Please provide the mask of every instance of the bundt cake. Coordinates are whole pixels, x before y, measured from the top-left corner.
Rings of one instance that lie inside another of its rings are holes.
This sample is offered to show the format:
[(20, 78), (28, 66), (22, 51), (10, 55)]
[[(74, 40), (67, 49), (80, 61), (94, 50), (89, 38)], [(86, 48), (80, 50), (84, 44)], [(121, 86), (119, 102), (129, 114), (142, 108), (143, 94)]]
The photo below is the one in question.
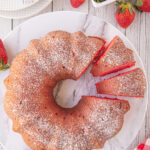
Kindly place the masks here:
[[(28, 146), (35, 150), (88, 150), (102, 148), (107, 140), (116, 135), (122, 127), (125, 113), (130, 109), (129, 103), (124, 100), (82, 96), (78, 104), (72, 108), (63, 108), (54, 101), (53, 90), (57, 83), (62, 80), (69, 79), (77, 80), (86, 70), (92, 61), (100, 55), (105, 44), (103, 39), (96, 37), (87, 37), (81, 32), (70, 33), (62, 31), (55, 31), (49, 33), (41, 39), (37, 39), (31, 40), (27, 49), (18, 54), (12, 62), (10, 74), (5, 81), (6, 91), (4, 103), (4, 107), (7, 114), (13, 121), (13, 130), (21, 134), (24, 140)], [(122, 74), (96, 84), (98, 93), (107, 94), (131, 96), (143, 97), (145, 88), (146, 86), (144, 74), (141, 69), (137, 68), (137, 69)], [(122, 41), (119, 37), (115, 37), (114, 39), (98, 60), (92, 69), (93, 76), (100, 76), (125, 68), (132, 66), (135, 64), (133, 52), (125, 47)]]
[(144, 95), (146, 87), (146, 81), (145, 76), (143, 72), (140, 68), (136, 68), (136, 69), (129, 71), (114, 77), (103, 81), (96, 84), (98, 94), (106, 94), (122, 96), (137, 97), (144, 97)]
[[(105, 131), (107, 127), (102, 131), (99, 125), (92, 122), (94, 120), (99, 120), (99, 116), (94, 115), (90, 123), (86, 121), (93, 111), (91, 110), (106, 104), (106, 102), (96, 106), (93, 100), (93, 108), (91, 100), (91, 106), (86, 111), (87, 104), (86, 106), (85, 100), (81, 101), (76, 107), (69, 109), (62, 108), (55, 103), (53, 93), (53, 89), (58, 81), (70, 78), (75, 80), (79, 78), (99, 52), (104, 45), (104, 41), (93, 37), (87, 37), (81, 32), (77, 32), (72, 34), (62, 31), (55, 31), (48, 34), (40, 40), (36, 39), (31, 41), (27, 49), (18, 54), (12, 62), (10, 74), (5, 81), (5, 83), (7, 90), (5, 95), (4, 106), (6, 112), (13, 122), (13, 130), (21, 134), (24, 140), (32, 149), (39, 150), (65, 149), (63, 150), (72, 149), (89, 149), (98, 147), (102, 147), (105, 140), (117, 133), (121, 127), (123, 115), (125, 113), (124, 107), (120, 108), (117, 103), (113, 105), (114, 111), (109, 115), (113, 117), (113, 113), (118, 114), (118, 119), (113, 118), (115, 126), (115, 128), (109, 127), (110, 123), (107, 123), (108, 118), (101, 121), (106, 123), (109, 130)], [(104, 132), (106, 137), (101, 134)], [(98, 135), (101, 139), (97, 139)], [(121, 106), (127, 105), (126, 103)], [(121, 111), (122, 115), (119, 115)]]
[(135, 59), (134, 61), (133, 51), (127, 48), (126, 47), (121, 39), (117, 36), (110, 42), (110, 43), (99, 58), (96, 62), (91, 70), (91, 72), (93, 75), (94, 76), (103, 76), (110, 73), (117, 72), (119, 70), (121, 70), (135, 65)]

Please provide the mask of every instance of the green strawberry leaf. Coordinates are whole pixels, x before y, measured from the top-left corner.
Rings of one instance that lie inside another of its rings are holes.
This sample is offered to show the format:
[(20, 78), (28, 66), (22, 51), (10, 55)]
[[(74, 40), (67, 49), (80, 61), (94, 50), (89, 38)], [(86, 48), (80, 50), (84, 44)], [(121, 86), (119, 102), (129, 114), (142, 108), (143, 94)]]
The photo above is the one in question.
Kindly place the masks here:
[(132, 7), (132, 11), (135, 13), (136, 12), (134, 7)]
[(121, 13), (122, 14), (126, 13), (125, 12), (125, 9), (127, 8), (122, 8)]
[(141, 12), (143, 12), (139, 7), (135, 5), (136, 10), (137, 10)]
[(118, 8), (120, 9), (117, 11), (117, 15), (120, 11), (121, 14), (124, 14), (126, 9), (128, 9), (131, 15), (132, 14), (135, 12), (135, 11), (131, 2), (128, 1), (130, 0), (127, 0), (123, 1), (116, 1), (116, 4), (120, 6)]
[(120, 10), (119, 8), (117, 11), (117, 14), (119, 14)]
[(9, 66), (11, 65), (7, 64), (3, 66), (3, 70), (5, 70), (11, 67)]
[(5, 70), (9, 68), (11, 66), (9, 64), (5, 64), (4, 66), (4, 59), (2, 59), (4, 58), (0, 59), (0, 71), (3, 70)]
[(139, 7), (143, 5), (143, 0), (136, 0), (136, 6)]
[(4, 62), (4, 61), (3, 57), (1, 60), (0, 58), (0, 66), (2, 66)]
[(129, 11), (131, 15), (133, 12), (131, 7), (129, 7)]
[(5, 70), (11, 67), (10, 66), (9, 64), (4, 64), (6, 65), (0, 66), (0, 72), (1, 70)]

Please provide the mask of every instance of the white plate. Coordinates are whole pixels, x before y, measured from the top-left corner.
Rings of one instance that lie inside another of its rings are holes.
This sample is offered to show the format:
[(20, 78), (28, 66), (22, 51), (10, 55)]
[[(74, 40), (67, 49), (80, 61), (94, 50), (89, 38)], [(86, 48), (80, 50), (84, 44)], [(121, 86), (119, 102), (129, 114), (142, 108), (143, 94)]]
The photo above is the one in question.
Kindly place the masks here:
[(2, 17), (12, 19), (17, 19), (30, 17), (38, 13), (47, 7), (50, 3), (51, 2), (53, 1), (51, 0), (40, 0), (40, 1), (31, 6), (24, 9), (23, 9), (16, 11), (6, 11), (0, 10), (0, 17)]
[(92, 0), (92, 3), (94, 7), (101, 7), (112, 3), (116, 1), (117, 0), (106, 0), (102, 2), (98, 2), (100, 3), (93, 1), (95, 0)]
[[(13, 31), (4, 39), (4, 43), (8, 53), (9, 60), (10, 64), (12, 60), (16, 55), (18, 53), (24, 49), (28, 46), (30, 40), (36, 38), (34, 39), (40, 38), (46, 34), (51, 31), (58, 30), (62, 30), (70, 32), (75, 32), (79, 30), (83, 31), (87, 35), (95, 36), (99, 36), (105, 39), (109, 43), (115, 35), (119, 35), (124, 41), (126, 45), (130, 48), (134, 50), (135, 54), (135, 58), (137, 62), (136, 65), (144, 70), (143, 65), (134, 47), (126, 37), (118, 30), (110, 24), (96, 17), (87, 15), (88, 14), (73, 12), (55, 12), (53, 13), (49, 13), (38, 16), (31, 19), (22, 24)], [(148, 91), (146, 90), (145, 96), (143, 99), (137, 98), (130, 98), (130, 104), (131, 108), (129, 112), (125, 116), (124, 124), (120, 132), (116, 136), (111, 139), (107, 141), (103, 149), (104, 150), (125, 150), (131, 143), (137, 134), (141, 126), (145, 116), (147, 106), (148, 98)], [(3, 99), (5, 92), (5, 87), (2, 81), (9, 75), (9, 70), (0, 73), (0, 132), (0, 141), (6, 146), (7, 150), (31, 150), (24, 143), (22, 139), (21, 135), (12, 131), (11, 121), (6, 115), (3, 109)], [(80, 96), (85, 94), (96, 95), (96, 89), (94, 84), (95, 80), (87, 71), (78, 81), (74, 81), (68, 80), (64, 81), (62, 87), (66, 88), (61, 89), (59, 95), (64, 94), (63, 97), (67, 97), (67, 92), (71, 96), (73, 95), (72, 91), (76, 88), (76, 94), (75, 103), (78, 101)]]
[(11, 11), (13, 11), (23, 9), (31, 6), (38, 2), (40, 0), (0, 0), (0, 10)]

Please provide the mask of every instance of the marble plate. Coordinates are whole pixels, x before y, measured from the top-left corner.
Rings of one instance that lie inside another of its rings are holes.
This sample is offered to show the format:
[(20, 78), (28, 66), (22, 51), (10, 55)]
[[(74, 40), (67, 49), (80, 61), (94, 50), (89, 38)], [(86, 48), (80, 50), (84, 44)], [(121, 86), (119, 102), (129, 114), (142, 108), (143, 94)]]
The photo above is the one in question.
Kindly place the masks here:
[(0, 0), (0, 10), (10, 11), (14, 11), (26, 8), (31, 6), (38, 2), (40, 0)]
[[(115, 35), (119, 35), (124, 41), (126, 45), (130, 48), (134, 50), (135, 58), (137, 62), (136, 65), (144, 70), (143, 64), (136, 51), (134, 47), (126, 37), (118, 30), (110, 24), (94, 16), (91, 16), (83, 13), (71, 12), (55, 12), (41, 15), (33, 18), (20, 25), (5, 38), (4, 41), (8, 54), (10, 64), (12, 60), (17, 54), (28, 46), (30, 40), (36, 38), (40, 38), (49, 32), (55, 30), (62, 30), (70, 32), (75, 32), (79, 30), (83, 31), (87, 35), (94, 36), (98, 36), (104, 38), (108, 43)], [(137, 134), (141, 126), (145, 116), (147, 106), (148, 98), (148, 93), (146, 89), (145, 97), (143, 99), (135, 98), (130, 98), (130, 102), (131, 108), (129, 112), (125, 116), (124, 123), (122, 128), (120, 132), (114, 137), (106, 142), (103, 150), (125, 150), (131, 143)], [(82, 95), (94, 95), (98, 96), (96, 93), (95, 82), (100, 81), (102, 78), (93, 78), (88, 69), (80, 78), (78, 81), (68, 80), (59, 83), (59, 88), (56, 87), (55, 90), (57, 94), (56, 97), (56, 101), (61, 105), (68, 107), (72, 106), (78, 103), (79, 100)], [(0, 140), (5, 146), (9, 150), (30, 150), (30, 148), (26, 145), (22, 139), (21, 135), (12, 131), (12, 123), (5, 113), (3, 107), (3, 98), (6, 90), (3, 81), (9, 74), (9, 70), (0, 72), (0, 131)], [(122, 99), (129, 99), (127, 98), (122, 96)], [(59, 101), (60, 97), (62, 101)]]

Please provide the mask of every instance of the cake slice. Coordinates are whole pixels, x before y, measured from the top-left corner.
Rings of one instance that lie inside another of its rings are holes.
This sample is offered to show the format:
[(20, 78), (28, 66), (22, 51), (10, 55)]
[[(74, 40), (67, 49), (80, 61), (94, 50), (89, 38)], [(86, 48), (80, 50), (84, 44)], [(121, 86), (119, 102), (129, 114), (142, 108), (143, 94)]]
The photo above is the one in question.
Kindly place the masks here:
[(73, 51), (75, 60), (75, 65), (73, 70), (75, 75), (77, 80), (83, 73), (84, 73), (91, 63), (98, 55), (104, 47), (104, 46), (106, 42), (102, 39), (98, 37), (90, 37), (92, 36), (87, 37), (81, 32), (80, 31), (73, 34), (72, 33), (71, 42), (72, 40), (71, 44), (72, 48), (71, 50)]
[(103, 94), (116, 95), (121, 96), (138, 97), (144, 97), (144, 95), (146, 87), (146, 81), (145, 76), (143, 72), (140, 68), (136, 68), (136, 69), (127, 72), (114, 77), (103, 81), (96, 84), (96, 86), (98, 94)]
[(130, 67), (135, 65), (134, 54), (133, 56), (133, 51), (127, 48), (124, 44), (122, 40), (117, 36), (110, 42), (110, 43), (104, 51), (97, 61), (94, 65), (91, 71), (91, 72), (93, 75), (94, 76), (103, 76), (110, 73), (116, 72), (123, 69)]

